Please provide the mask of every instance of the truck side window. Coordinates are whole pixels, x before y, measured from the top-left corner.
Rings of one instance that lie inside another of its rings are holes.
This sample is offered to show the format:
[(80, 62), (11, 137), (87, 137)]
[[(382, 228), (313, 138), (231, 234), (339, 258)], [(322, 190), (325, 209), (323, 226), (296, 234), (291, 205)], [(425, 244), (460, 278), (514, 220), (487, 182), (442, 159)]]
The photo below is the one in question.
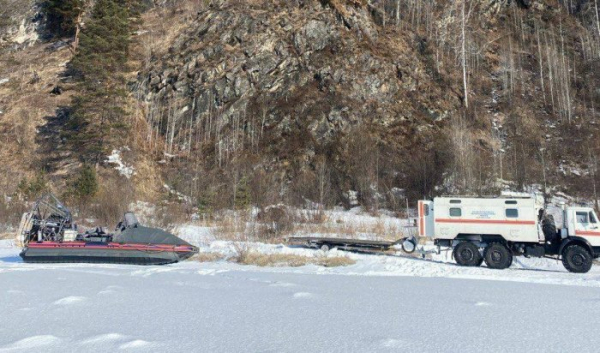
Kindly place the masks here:
[(589, 213), (589, 217), (590, 223), (596, 224), (597, 222), (597, 220), (594, 213), (590, 211)]
[(424, 205), (424, 216), (429, 216), (429, 205)]
[(518, 209), (507, 208), (505, 212), (506, 216), (506, 218), (518, 218)]
[(584, 224), (588, 224), (589, 222), (588, 217), (588, 213), (586, 212), (576, 212), (576, 219), (577, 223)]
[(462, 212), (461, 208), (450, 208), (449, 211), (449, 215), (452, 217), (460, 217), (462, 216)]

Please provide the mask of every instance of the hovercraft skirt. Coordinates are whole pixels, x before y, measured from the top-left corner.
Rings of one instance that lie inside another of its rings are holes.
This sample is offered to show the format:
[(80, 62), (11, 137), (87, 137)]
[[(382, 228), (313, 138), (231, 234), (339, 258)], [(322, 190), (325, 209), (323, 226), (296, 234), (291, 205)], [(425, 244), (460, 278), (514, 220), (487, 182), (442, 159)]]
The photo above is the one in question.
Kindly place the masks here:
[(97, 263), (120, 264), (151, 265), (160, 265), (173, 263), (187, 259), (197, 253), (197, 248), (190, 246), (173, 246), (151, 245), (129, 244), (119, 244), (111, 243), (107, 244), (73, 243), (69, 244), (63, 243), (44, 242), (42, 243), (31, 243), (20, 254), (24, 261), (28, 263)]

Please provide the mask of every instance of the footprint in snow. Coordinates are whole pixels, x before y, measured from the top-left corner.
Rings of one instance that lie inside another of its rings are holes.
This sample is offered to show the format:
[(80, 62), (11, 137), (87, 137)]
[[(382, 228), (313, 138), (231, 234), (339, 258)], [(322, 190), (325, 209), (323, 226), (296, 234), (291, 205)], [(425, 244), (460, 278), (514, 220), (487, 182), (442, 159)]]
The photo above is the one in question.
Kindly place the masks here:
[(58, 343), (61, 340), (57, 337), (52, 335), (39, 335), (25, 338), (2, 347), (0, 347), (0, 351), (4, 352), (5, 351), (21, 350), (28, 349), (32, 349), (46, 346)]
[(123, 344), (119, 346), (119, 349), (123, 350), (134, 349), (145, 349), (150, 347), (154, 345), (152, 342), (150, 342), (143, 340), (134, 340)]
[(117, 286), (112, 285), (110, 286), (109, 286), (99, 292), (98, 291), (98, 295), (107, 295), (116, 293), (116, 290), (121, 288), (123, 287)]
[(304, 292), (298, 292), (293, 295), (294, 298), (312, 298), (314, 295), (312, 293)]
[(123, 340), (127, 338), (127, 336), (117, 333), (106, 333), (108, 334), (103, 334), (96, 336), (91, 337), (81, 342), (84, 344), (94, 344), (103, 343), (120, 340)]
[(69, 296), (58, 300), (53, 303), (55, 305), (70, 305), (80, 303), (86, 300), (87, 299), (86, 297), (76, 296)]
[(269, 285), (271, 287), (291, 287), (296, 286), (296, 284), (287, 282), (275, 282)]
[(397, 348), (402, 346), (406, 343), (404, 341), (396, 339), (388, 338), (389, 339), (385, 339), (380, 342), (380, 346), (384, 348)]

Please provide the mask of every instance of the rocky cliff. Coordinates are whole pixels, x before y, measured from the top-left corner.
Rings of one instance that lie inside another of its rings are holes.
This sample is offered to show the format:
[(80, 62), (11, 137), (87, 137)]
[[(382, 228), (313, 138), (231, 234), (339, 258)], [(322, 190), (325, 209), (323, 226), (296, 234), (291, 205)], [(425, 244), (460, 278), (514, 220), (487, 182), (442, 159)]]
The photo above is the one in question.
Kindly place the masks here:
[[(135, 36), (131, 59), (129, 120), (131, 137), (113, 148), (131, 156), (124, 162), (144, 169), (144, 173), (133, 173), (133, 179), (145, 177), (146, 189), (166, 190), (202, 207), (214, 208), (283, 202), (298, 204), (313, 203), (401, 207), (404, 197), (414, 198), (446, 192), (493, 193), (503, 187), (522, 188), (535, 183), (584, 195), (596, 184), (600, 95), (600, 46), (596, 4), (592, 1), (577, 2), (488, 0), (484, 1), (318, 0), (204, 1), (159, 2), (142, 16), (142, 23)], [(15, 123), (6, 117), (16, 110), (12, 101), (5, 101), (0, 121), (6, 127)], [(54, 75), (45, 86), (29, 90), (33, 93), (61, 84), (61, 75)], [(3, 52), (4, 60), (30, 50), (11, 47)], [(50, 170), (52, 182), (60, 183), (64, 166)], [(30, 163), (18, 163), (24, 175), (35, 170)], [(98, 167), (108, 172), (116, 165), (107, 161)], [(11, 76), (9, 64), (0, 75)], [(38, 115), (33, 126), (44, 124)]]

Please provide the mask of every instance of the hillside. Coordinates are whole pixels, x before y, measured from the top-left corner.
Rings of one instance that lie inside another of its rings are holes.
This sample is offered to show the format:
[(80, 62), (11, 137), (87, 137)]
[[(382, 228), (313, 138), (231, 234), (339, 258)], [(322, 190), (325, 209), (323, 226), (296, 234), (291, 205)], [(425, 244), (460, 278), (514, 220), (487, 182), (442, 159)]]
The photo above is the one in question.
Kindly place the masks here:
[[(444, 193), (494, 194), (501, 188), (522, 189), (535, 184), (595, 200), (596, 196), (600, 93), (600, 31), (596, 1), (521, 0), (450, 1), (276, 0), (146, 2), (130, 32), (125, 64), (117, 66), (110, 84), (120, 93), (108, 104), (91, 99), (83, 107), (74, 105), (74, 99), (95, 90), (69, 71), (83, 56), (86, 35), (94, 28), (94, 3), (84, 2), (79, 24), (83, 40), (77, 49), (72, 37), (52, 34), (42, 7), (33, 0), (1, 0), (18, 6), (0, 6), (0, 19), (0, 134), (4, 145), (0, 154), (0, 182), (5, 196), (30, 197), (44, 187), (66, 195), (81, 178), (83, 165), (92, 165), (98, 181), (98, 191), (88, 195), (101, 204), (119, 199), (115, 214), (131, 200), (177, 199), (206, 212), (217, 209), (267, 205), (282, 202), (295, 205), (361, 205), (371, 208), (402, 209), (408, 200)], [(111, 107), (108, 131), (98, 118)], [(82, 195), (72, 192), (68, 194), (81, 202)]]

